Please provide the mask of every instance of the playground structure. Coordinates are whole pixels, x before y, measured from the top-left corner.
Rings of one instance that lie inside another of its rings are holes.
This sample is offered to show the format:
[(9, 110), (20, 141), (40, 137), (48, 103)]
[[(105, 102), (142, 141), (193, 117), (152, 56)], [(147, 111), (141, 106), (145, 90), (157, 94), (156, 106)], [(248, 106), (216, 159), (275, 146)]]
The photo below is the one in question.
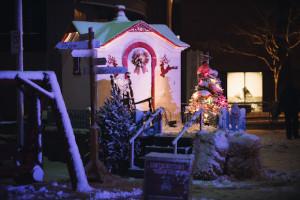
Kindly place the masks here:
[[(41, 103), (40, 98), (45, 97), (50, 100), (53, 112), (56, 117), (57, 126), (60, 132), (64, 134), (64, 141), (67, 152), (67, 164), (71, 182), (73, 190), (82, 191), (82, 192), (92, 190), (88, 182), (76, 142), (72, 126), (61, 92), (55, 73), (50, 71), (27, 71), (23, 72), (17, 71), (1, 71), (0, 76), (0, 82), (14, 82), (18, 88), (25, 88), (34, 93), (36, 109), (35, 110), (35, 116), (36, 120), (33, 120), (32, 130), (26, 134), (26, 138), (36, 138), (32, 140), (38, 142), (34, 146), (33, 151), (27, 152), (35, 155), (27, 156), (27, 159), (23, 162), (17, 163), (20, 175), (31, 174), (33, 181), (41, 181), (43, 178), (39, 176), (42, 172), (42, 156), (41, 151), (34, 151), (37, 149), (41, 149), (41, 139), (42, 135), (41, 130)], [(30, 149), (32, 141), (28, 141), (25, 145), (24, 149), (28, 148)]]

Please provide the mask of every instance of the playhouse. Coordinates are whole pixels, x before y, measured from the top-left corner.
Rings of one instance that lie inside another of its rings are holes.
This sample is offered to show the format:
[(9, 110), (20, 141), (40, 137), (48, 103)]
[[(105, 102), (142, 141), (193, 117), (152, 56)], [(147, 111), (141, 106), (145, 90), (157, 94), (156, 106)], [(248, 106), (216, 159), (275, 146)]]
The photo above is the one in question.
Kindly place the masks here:
[[(107, 22), (72, 21), (73, 32), (66, 33), (62, 41), (67, 42), (79, 41), (82, 35), (87, 33), (89, 27), (92, 27), (95, 33), (95, 39), (100, 41), (100, 47), (94, 49), (94, 57), (100, 58), (105, 57), (107, 61), (105, 66), (116, 67), (120, 66), (127, 67), (130, 74), (135, 101), (137, 102), (152, 97), (152, 106), (155, 108), (160, 107), (164, 107), (168, 115), (173, 119), (179, 119), (181, 108), (181, 52), (190, 46), (182, 41), (165, 25), (161, 24), (149, 24), (143, 21), (131, 21), (125, 16), (125, 6), (118, 6), (118, 13), (114, 20)], [(62, 52), (62, 89), (66, 104), (69, 109), (86, 109), (90, 106), (89, 93), (88, 58), (73, 58), (71, 51), (63, 50)], [(106, 98), (110, 93), (110, 75), (97, 75), (98, 98), (97, 105), (101, 106)], [(123, 74), (114, 75), (116, 80), (122, 85)], [(142, 110), (147, 106), (142, 104), (137, 107)]]

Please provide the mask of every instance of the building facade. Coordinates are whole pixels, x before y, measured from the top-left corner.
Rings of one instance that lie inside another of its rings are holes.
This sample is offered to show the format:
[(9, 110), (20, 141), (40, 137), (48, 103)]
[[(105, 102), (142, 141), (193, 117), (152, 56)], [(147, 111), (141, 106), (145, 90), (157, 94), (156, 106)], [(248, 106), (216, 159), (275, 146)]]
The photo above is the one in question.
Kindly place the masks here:
[[(101, 42), (100, 47), (94, 49), (95, 53), (95, 57), (104, 57), (107, 61), (107, 67), (116, 67), (120, 66), (127, 67), (131, 77), (134, 96), (135, 101), (138, 102), (151, 97), (153, 108), (164, 107), (170, 118), (179, 120), (181, 109), (181, 52), (190, 46), (177, 38), (175, 34), (165, 25), (161, 24), (149, 24), (143, 21), (129, 21), (120, 5), (117, 17), (113, 20), (108, 22), (97, 22), (73, 21), (74, 31), (67, 33), (63, 40), (65, 42), (77, 41), (80, 35), (87, 33), (88, 28), (92, 27), (95, 33), (95, 39)], [(62, 90), (68, 108), (73, 109), (86, 109), (90, 104), (89, 97), (88, 64), (86, 59), (81, 59), (79, 73), (77, 68), (74, 74), (74, 59), (69, 51), (64, 51), (62, 61)], [(98, 106), (101, 106), (106, 98), (110, 95), (110, 75), (98, 75)], [(121, 83), (124, 75), (118, 75), (115, 80)], [(138, 105), (139, 109), (144, 110), (149, 105), (145, 104)]]

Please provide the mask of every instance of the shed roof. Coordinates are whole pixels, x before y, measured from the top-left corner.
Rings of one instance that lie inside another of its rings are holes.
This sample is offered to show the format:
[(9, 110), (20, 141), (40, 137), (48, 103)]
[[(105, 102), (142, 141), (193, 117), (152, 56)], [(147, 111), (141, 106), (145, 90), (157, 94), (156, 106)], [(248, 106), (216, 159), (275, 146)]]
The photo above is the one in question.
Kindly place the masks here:
[(161, 24), (148, 24), (143, 21), (139, 20), (137, 21), (125, 21), (121, 22), (117, 21), (103, 22), (99, 22), (77, 21), (73, 21), (73, 24), (79, 34), (83, 34), (87, 33), (89, 27), (92, 27), (94, 32), (95, 32), (95, 39), (99, 40), (102, 45), (104, 45), (109, 42), (113, 40), (128, 31), (129, 31), (135, 27), (140, 26), (142, 26), (148, 30), (146, 31), (150, 31), (155, 33), (161, 37), (163, 37), (176, 46), (188, 48), (190, 46), (178, 39), (176, 35), (165, 25)]

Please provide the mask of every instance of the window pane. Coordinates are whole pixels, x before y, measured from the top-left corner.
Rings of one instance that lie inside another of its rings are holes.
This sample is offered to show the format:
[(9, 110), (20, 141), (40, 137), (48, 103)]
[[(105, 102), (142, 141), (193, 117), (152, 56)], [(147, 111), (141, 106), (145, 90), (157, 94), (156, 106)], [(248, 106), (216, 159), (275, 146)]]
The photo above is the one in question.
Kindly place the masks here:
[(244, 89), (244, 73), (242, 72), (233, 72), (227, 74), (227, 93), (228, 101), (231, 102), (244, 102), (243, 87)]
[(262, 73), (260, 72), (246, 72), (245, 75), (245, 101), (248, 102), (262, 102)]

